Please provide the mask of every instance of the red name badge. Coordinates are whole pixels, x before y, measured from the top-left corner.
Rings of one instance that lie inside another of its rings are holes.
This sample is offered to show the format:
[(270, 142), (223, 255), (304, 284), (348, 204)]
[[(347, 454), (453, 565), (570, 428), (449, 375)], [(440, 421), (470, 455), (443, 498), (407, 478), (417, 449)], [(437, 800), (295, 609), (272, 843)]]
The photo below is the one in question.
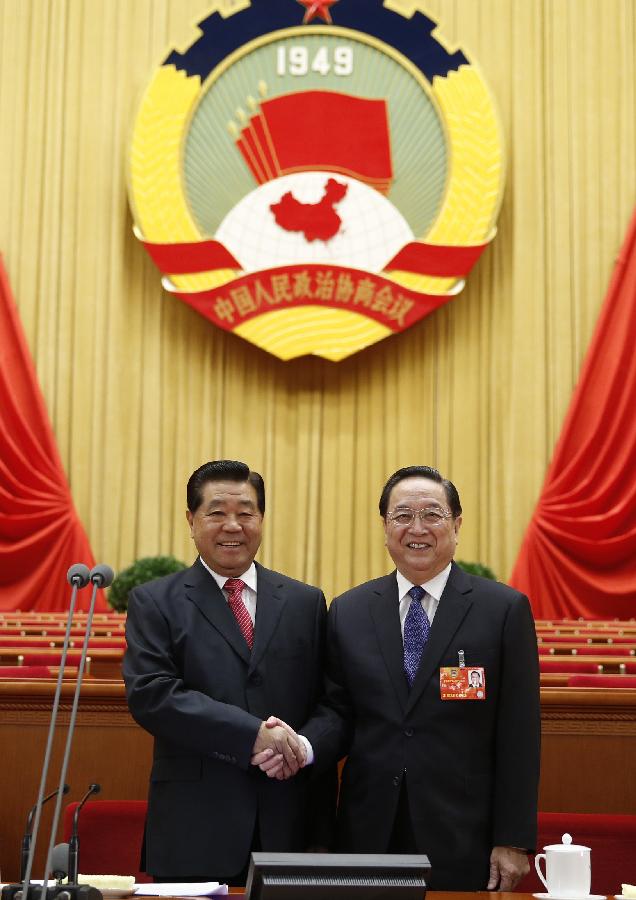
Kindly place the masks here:
[(440, 667), (440, 695), (442, 700), (486, 700), (486, 683), (484, 667), (461, 667)]

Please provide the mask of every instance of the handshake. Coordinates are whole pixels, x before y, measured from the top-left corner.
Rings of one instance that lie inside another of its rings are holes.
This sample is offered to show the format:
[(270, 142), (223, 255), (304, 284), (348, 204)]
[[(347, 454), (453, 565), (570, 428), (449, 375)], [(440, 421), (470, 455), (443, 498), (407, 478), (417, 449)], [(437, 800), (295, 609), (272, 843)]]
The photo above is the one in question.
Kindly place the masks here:
[(280, 719), (270, 716), (260, 727), (252, 751), (251, 764), (259, 767), (270, 778), (285, 780), (296, 774), (299, 770), (305, 766), (307, 759), (307, 752), (305, 743), (292, 728)]

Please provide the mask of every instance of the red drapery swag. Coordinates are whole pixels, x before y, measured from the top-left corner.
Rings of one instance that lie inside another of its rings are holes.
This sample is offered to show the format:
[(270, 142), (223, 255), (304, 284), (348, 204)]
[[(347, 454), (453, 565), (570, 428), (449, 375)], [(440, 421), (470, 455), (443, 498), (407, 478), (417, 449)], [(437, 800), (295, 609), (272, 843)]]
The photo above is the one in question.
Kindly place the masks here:
[[(0, 610), (65, 611), (71, 598), (66, 576), (69, 566), (77, 561), (92, 567), (94, 560), (86, 534), (76, 513), (36, 375), (3, 264), (0, 256)], [(78, 592), (76, 609), (85, 609), (89, 606), (91, 588)], [(100, 590), (95, 607), (100, 610), (110, 609)]]
[(631, 618), (636, 615), (636, 218), (634, 214), (614, 271), (598, 321), (535, 512), (526, 533), (510, 582), (530, 597), (535, 617)]

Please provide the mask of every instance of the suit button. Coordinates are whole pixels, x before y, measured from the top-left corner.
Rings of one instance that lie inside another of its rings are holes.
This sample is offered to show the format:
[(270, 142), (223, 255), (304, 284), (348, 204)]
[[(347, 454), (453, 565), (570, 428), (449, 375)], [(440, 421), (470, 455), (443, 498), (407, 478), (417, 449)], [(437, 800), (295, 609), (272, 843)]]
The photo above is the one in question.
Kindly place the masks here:
[(255, 672), (251, 674), (249, 679), (251, 683), (256, 686), (260, 686), (263, 682), (263, 679), (259, 672)]
[(408, 727), (404, 731), (404, 735), (409, 738), (413, 736), (414, 732), (413, 728)]
[(401, 779), (399, 775), (397, 775), (393, 778), (393, 782), (394, 786), (399, 787), (401, 782)]

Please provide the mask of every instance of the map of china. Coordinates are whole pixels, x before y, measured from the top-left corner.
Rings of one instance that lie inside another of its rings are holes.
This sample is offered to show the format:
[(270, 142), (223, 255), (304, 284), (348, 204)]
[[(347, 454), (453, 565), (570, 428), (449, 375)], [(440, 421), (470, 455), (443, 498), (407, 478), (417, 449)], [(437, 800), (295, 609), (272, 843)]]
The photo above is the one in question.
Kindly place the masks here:
[(316, 203), (302, 203), (296, 199), (291, 191), (286, 192), (277, 203), (269, 205), (277, 224), (284, 229), (291, 232), (301, 231), (308, 242), (316, 240), (327, 241), (336, 235), (340, 229), (342, 222), (334, 208), (346, 195), (348, 186), (331, 178), (324, 184), (324, 191), (322, 199)]

